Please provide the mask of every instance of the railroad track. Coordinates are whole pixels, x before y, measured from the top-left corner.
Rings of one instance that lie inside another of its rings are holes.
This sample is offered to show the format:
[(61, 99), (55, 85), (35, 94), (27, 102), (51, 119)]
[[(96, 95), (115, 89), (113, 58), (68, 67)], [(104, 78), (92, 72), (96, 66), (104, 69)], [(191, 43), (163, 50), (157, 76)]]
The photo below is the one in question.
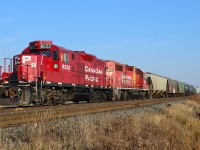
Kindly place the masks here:
[(101, 112), (112, 111), (122, 109), (127, 109), (155, 104), (159, 104), (168, 102), (181, 100), (185, 100), (190, 99), (185, 97), (183, 98), (178, 97), (180, 98), (173, 98), (153, 99), (142, 100), (122, 101), (111, 102), (93, 103), (72, 104), (65, 105), (51, 106), (30, 107), (16, 108), (0, 108), (0, 126), (6, 127), (7, 126), (11, 126), (26, 123), (37, 122), (46, 120), (50, 119), (61, 118), (69, 117), (78, 115), (82, 115)]

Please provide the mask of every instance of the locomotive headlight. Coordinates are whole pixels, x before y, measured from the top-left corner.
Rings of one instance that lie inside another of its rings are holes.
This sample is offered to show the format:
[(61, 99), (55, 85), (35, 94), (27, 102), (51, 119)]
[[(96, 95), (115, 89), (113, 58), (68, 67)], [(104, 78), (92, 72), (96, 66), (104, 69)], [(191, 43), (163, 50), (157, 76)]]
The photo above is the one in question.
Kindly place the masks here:
[(17, 91), (20, 96), (22, 93), (22, 89), (20, 88), (19, 87)]
[(27, 81), (26, 80), (25, 76), (22, 76), (21, 80), (23, 81)]
[(22, 92), (22, 89), (18, 88), (18, 92)]

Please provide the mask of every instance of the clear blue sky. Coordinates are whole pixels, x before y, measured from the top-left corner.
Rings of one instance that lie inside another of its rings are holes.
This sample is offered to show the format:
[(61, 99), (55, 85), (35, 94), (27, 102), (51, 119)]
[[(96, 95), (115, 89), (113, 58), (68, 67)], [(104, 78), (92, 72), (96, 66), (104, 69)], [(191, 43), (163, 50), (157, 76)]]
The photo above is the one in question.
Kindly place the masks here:
[(15, 0), (2, 0), (0, 7), (0, 57), (10, 57), (21, 52), (26, 47), (30, 41), (37, 40), (51, 40), (56, 44), (72, 50), (84, 50), (89, 53), (93, 54), (100, 58), (116, 60), (123, 63), (133, 65), (138, 67), (145, 71), (151, 72), (196, 85), (200, 85), (200, 7), (200, 1), (198, 0), (146, 0), (55, 0)]

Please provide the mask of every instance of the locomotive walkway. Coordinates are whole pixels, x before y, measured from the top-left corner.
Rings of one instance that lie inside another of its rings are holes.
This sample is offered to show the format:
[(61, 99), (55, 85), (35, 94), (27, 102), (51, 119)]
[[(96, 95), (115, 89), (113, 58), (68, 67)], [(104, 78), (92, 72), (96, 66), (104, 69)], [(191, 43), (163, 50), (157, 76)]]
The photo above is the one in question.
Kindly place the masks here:
[(0, 126), (3, 127), (11, 126), (20, 124), (36, 122), (42, 121), (46, 121), (50, 119), (63, 118), (72, 117), (72, 116), (89, 114), (110, 111), (118, 110), (123, 109), (128, 109), (156, 104), (166, 103), (169, 102), (183, 100), (189, 100), (189, 98), (185, 97), (174, 98), (152, 99), (143, 100), (121, 101), (111, 102), (93, 103), (71, 104), (62, 105), (54, 106), (46, 106), (34, 107), (12, 108), (0, 108)]

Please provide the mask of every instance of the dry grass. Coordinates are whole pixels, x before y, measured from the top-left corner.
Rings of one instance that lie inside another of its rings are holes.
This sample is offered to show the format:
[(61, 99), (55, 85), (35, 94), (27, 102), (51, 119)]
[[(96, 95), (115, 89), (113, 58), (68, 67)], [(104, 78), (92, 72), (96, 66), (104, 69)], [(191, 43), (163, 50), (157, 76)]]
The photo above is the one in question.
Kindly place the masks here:
[[(64, 120), (56, 120), (46, 121), (50, 119), (54, 112), (50, 111), (41, 115), (35, 114), (35, 125), (26, 125), (19, 127), (8, 128), (0, 131), (1, 138), (0, 139), (0, 149), (5, 149), (42, 150), (46, 149), (50, 150), (57, 149), (113, 149), (140, 149), (144, 150), (148, 149), (163, 150), (179, 149), (186, 150), (200, 150), (200, 119), (197, 114), (200, 109), (200, 105), (197, 97), (194, 97), (194, 101), (189, 101), (184, 104), (180, 104), (165, 108), (160, 112), (153, 112), (136, 115), (128, 115), (122, 111), (120, 115), (114, 115), (107, 113), (99, 115), (92, 115), (75, 117)], [(40, 123), (37, 123), (40, 119), (44, 120)]]
[(195, 96), (191, 96), (192, 101), (194, 101), (199, 104), (200, 104), (200, 95), (193, 95)]

